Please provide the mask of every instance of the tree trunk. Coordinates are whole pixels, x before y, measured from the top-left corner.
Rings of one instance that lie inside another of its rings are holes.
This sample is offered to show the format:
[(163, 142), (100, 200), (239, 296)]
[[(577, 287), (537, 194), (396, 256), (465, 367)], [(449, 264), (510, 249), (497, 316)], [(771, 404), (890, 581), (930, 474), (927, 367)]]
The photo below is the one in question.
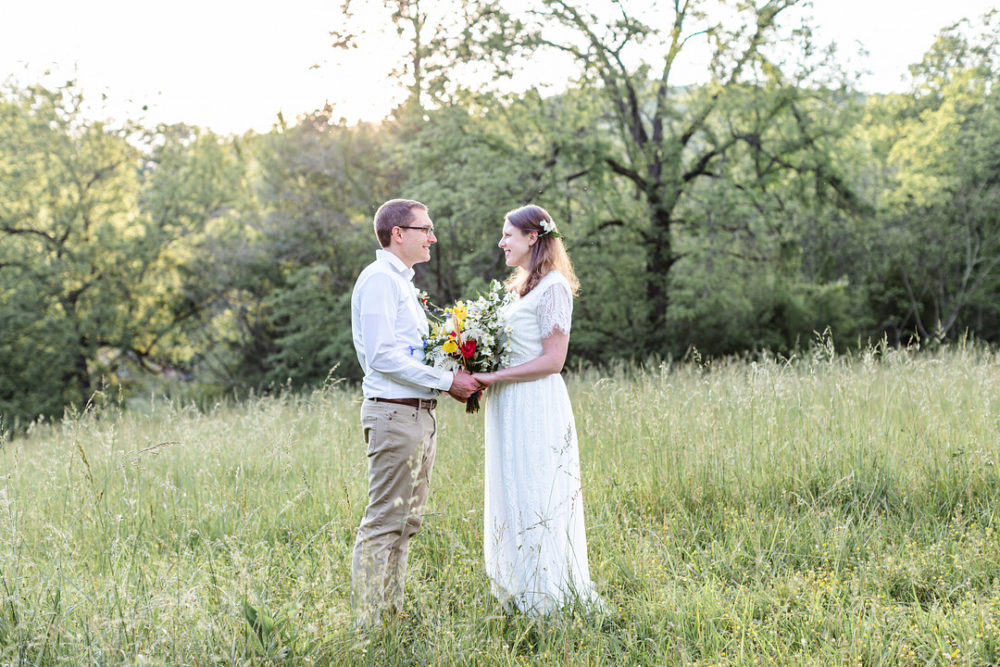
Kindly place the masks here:
[(67, 369), (63, 377), (64, 384), (75, 386), (78, 393), (77, 399), (82, 405), (91, 398), (92, 386), (89, 374), (87, 357), (83, 352), (88, 349), (88, 342), (86, 336), (81, 336), (78, 341), (78, 350), (74, 353), (72, 366)]
[(647, 296), (649, 307), (647, 341), (647, 349), (643, 352), (667, 356), (669, 350), (669, 342), (667, 328), (667, 313), (670, 301), (669, 282), (669, 273), (677, 258), (673, 251), (671, 233), (672, 211), (658, 196), (651, 196), (649, 200), (651, 223), (651, 229), (648, 237), (650, 246), (647, 250)]

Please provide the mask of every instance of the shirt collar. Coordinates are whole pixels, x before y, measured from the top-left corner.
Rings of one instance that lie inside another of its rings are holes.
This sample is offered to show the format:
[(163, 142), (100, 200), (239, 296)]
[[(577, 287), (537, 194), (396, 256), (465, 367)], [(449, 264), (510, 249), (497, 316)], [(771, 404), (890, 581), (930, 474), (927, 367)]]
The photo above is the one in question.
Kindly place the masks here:
[(394, 254), (384, 249), (378, 249), (376, 252), (376, 259), (380, 261), (386, 262), (406, 279), (411, 281), (416, 272), (411, 268), (406, 267), (402, 260)]

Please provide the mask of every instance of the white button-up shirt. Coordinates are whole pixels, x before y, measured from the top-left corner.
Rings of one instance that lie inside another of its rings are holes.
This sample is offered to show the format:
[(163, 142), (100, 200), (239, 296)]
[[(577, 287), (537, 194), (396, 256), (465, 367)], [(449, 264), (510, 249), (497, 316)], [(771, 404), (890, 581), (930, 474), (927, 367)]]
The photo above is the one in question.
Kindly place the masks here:
[(392, 253), (381, 249), (376, 251), (376, 261), (364, 269), (357, 279), (352, 295), (352, 321), (353, 341), (364, 376), (362, 387), (364, 398), (433, 398), (442, 390), (449, 389), (454, 378), (454, 373), (425, 365), (422, 360), (424, 349), (423, 337), (429, 333), (428, 322), (412, 281), (414, 272)]

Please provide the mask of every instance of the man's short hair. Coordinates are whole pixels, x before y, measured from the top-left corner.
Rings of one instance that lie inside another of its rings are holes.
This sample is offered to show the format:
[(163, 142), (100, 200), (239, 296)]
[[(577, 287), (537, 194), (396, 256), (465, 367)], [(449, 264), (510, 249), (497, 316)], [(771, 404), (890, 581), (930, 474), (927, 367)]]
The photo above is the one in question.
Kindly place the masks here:
[(390, 244), (392, 229), (398, 226), (406, 226), (414, 221), (413, 209), (427, 210), (426, 206), (418, 201), (405, 199), (394, 199), (386, 202), (379, 207), (374, 218), (374, 230), (381, 246), (386, 249)]

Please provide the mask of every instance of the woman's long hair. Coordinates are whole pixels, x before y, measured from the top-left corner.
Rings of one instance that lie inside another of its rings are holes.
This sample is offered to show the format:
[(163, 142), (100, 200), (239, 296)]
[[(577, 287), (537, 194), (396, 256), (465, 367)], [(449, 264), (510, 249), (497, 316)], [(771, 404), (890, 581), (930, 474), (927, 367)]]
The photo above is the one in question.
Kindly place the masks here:
[(552, 270), (557, 270), (566, 278), (574, 296), (579, 288), (579, 283), (561, 238), (546, 234), (541, 222), (546, 221), (552, 224), (552, 218), (546, 210), (536, 205), (528, 205), (508, 212), (505, 217), (506, 221), (526, 234), (532, 232), (538, 232), (537, 241), (531, 248), (527, 270), (518, 266), (505, 283), (508, 291), (524, 296), (534, 288), (542, 278)]

